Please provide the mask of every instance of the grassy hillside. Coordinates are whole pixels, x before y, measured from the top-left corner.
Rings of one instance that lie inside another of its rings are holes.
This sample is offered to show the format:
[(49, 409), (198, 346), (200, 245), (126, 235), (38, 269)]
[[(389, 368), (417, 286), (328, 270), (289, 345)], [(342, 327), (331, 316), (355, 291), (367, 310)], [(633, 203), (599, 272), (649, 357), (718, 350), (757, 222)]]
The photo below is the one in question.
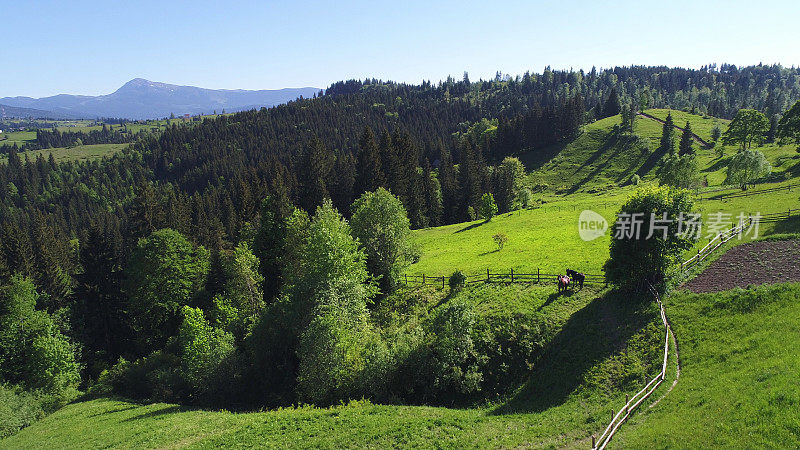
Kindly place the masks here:
[[(432, 276), (447, 276), (457, 269), (469, 274), (485, 273), (487, 268), (497, 272), (507, 272), (512, 268), (517, 272), (536, 272), (537, 267), (547, 273), (562, 273), (567, 267), (588, 273), (599, 273), (608, 256), (609, 235), (587, 242), (583, 241), (578, 234), (578, 221), (581, 211), (589, 209), (599, 212), (611, 225), (621, 205), (633, 190), (632, 186), (605, 192), (592, 194), (582, 193), (565, 196), (545, 196), (546, 203), (540, 208), (509, 213), (493, 218), (488, 224), (479, 221), (414, 231), (414, 237), (421, 250), (421, 259), (407, 270), (408, 274), (424, 274)], [(747, 214), (785, 212), (789, 208), (800, 209), (800, 188), (744, 197), (698, 201), (696, 206), (706, 220), (714, 213), (730, 214), (732, 223), (741, 212)], [(759, 235), (800, 232), (800, 218), (795, 217), (787, 221), (760, 225)], [(506, 234), (510, 238), (502, 250), (498, 250), (491, 236), (498, 233)], [(767, 185), (757, 189), (796, 185), (797, 178), (783, 182)], [(696, 248), (704, 246), (711, 237), (706, 229)], [(720, 194), (741, 191), (733, 190), (700, 195), (704, 198), (711, 198)]]
[(673, 327), (681, 345), (682, 376), (675, 389), (654, 408), (643, 408), (613, 441), (615, 446), (629, 448), (734, 448), (795, 448), (800, 446), (800, 422), (796, 413), (800, 407), (800, 384), (796, 376), (800, 358), (800, 341), (788, 337), (800, 334), (800, 284), (783, 284), (746, 291), (737, 290), (714, 294), (694, 294), (682, 293), (669, 297), (667, 306)]
[[(20, 153), (20, 157), (24, 160), (26, 156), (33, 161), (40, 154), (46, 159), (52, 154), (57, 162), (76, 161), (82, 161), (95, 159), (99, 159), (106, 156), (110, 156), (122, 150), (130, 144), (97, 144), (95, 145), (86, 145), (64, 148), (52, 148), (41, 150), (35, 150)], [(5, 163), (7, 160), (7, 155), (0, 155), (0, 163)]]
[[(621, 116), (614, 116), (597, 121), (584, 127), (583, 133), (575, 140), (558, 148), (538, 150), (520, 157), (532, 173), (530, 179), (534, 185), (545, 185), (556, 192), (569, 193), (581, 191), (592, 192), (626, 184), (633, 174), (638, 174), (644, 179), (652, 179), (661, 159), (665, 153), (658, 150), (662, 129), (661, 122), (639, 116), (636, 121), (634, 130), (638, 138), (613, 133), (614, 126), (620, 124)], [(728, 158), (738, 150), (734, 147), (724, 147), (725, 156), (719, 158), (715, 149), (702, 148), (698, 142), (694, 143), (701, 175), (707, 178), (710, 186), (724, 183)], [(689, 121), (695, 134), (709, 142), (712, 128), (718, 124), (724, 132), (729, 121), (686, 113), (681, 111), (652, 109), (645, 112), (655, 117), (664, 118), (671, 112), (676, 125), (682, 127)], [(792, 176), (800, 175), (800, 157), (794, 145), (769, 144), (759, 148), (771, 163), (776, 172), (787, 172)], [(676, 146), (682, 132), (676, 129)]]
[[(517, 286), (488, 285), (467, 289), (457, 296), (477, 305), (482, 316), (510, 316), (513, 311), (534, 315), (556, 327), (550, 332), (527, 382), (511, 397), (470, 409), (456, 409), (437, 407), (376, 405), (364, 401), (330, 408), (299, 407), (262, 412), (240, 413), (195, 409), (169, 404), (141, 405), (118, 399), (102, 398), (77, 402), (62, 409), (1, 442), (0, 447), (21, 448), (56, 446), (60, 448), (100, 447), (170, 447), (269, 446), (299, 448), (320, 447), (430, 447), (434, 443), (441, 447), (536, 447), (587, 446), (591, 435), (603, 427), (611, 412), (612, 404), (658, 370), (661, 337), (657, 312), (651, 305), (640, 307), (627, 303), (603, 290), (588, 289), (570, 296), (554, 297), (551, 289), (527, 290)], [(444, 294), (429, 290), (419, 294), (437, 304)]]

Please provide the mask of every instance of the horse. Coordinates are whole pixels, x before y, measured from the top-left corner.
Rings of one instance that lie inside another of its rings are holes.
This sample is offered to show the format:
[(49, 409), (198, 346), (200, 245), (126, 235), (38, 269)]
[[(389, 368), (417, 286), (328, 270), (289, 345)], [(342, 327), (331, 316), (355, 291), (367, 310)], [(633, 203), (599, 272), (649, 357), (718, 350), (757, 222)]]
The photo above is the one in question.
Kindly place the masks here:
[(586, 274), (580, 273), (571, 269), (567, 269), (566, 271), (567, 275), (573, 279), (580, 287), (582, 290), (585, 279), (585, 275)]
[(558, 287), (558, 291), (559, 293), (566, 292), (567, 289), (570, 282), (570, 278), (568, 276), (564, 275), (560, 275), (557, 277)]

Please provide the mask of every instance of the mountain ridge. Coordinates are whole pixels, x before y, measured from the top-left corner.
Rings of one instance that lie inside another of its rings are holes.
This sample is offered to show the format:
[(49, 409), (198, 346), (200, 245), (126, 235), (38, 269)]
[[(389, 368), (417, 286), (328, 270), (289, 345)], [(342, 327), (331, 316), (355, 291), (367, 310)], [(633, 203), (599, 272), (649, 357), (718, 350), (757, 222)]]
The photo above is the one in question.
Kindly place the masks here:
[(285, 88), (272, 90), (212, 89), (151, 81), (143, 78), (134, 78), (110, 94), (94, 96), (63, 94), (39, 98), (21, 96), (1, 98), (0, 104), (13, 108), (22, 108), (42, 111), (52, 117), (63, 116), (87, 118), (106, 117), (133, 119), (147, 119), (164, 117), (174, 114), (206, 114), (223, 109), (234, 111), (263, 106), (268, 107), (288, 102), (301, 96), (310, 97), (321, 89), (313, 87)]

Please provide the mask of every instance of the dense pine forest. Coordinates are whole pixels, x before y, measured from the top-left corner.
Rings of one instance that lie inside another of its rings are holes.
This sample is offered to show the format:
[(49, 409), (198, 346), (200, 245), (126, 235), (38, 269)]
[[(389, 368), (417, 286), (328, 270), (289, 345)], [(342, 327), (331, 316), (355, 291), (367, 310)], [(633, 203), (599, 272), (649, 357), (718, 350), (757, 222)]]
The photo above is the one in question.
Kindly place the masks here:
[[(432, 321), (429, 328), (389, 349), (365, 324), (365, 305), (392, 292), (394, 269), (380, 266), (369, 251), (352, 247), (366, 215), (378, 200), (407, 213), (406, 230), (474, 220), (485, 193), (491, 193), (501, 213), (529, 204), (532, 192), (519, 181), (525, 170), (515, 156), (542, 153), (581, 134), (582, 125), (626, 111), (666, 107), (731, 119), (742, 108), (755, 109), (774, 119), (800, 98), (800, 70), (773, 66), (738, 67), (724, 64), (695, 70), (661, 67), (624, 67), (589, 71), (553, 71), (513, 77), (498, 73), (494, 80), (451, 79), (414, 85), (373, 80), (337, 82), (316, 96), (280, 106), (204, 119), (201, 123), (140, 136), (122, 153), (100, 161), (57, 163), (40, 156), (32, 160), (14, 146), (4, 147), (9, 162), (0, 166), (0, 285), (11, 306), (0, 313), (4, 326), (0, 375), (6, 383), (60, 394), (103, 378), (127, 396), (229, 404), (282, 405), (298, 400), (331, 403), (350, 397), (447, 404), (470, 399), (480, 361), (445, 361), (446, 352), (416, 352), (424, 336), (444, 336), (455, 324), (470, 321), (463, 311), (451, 310), (451, 322)], [(330, 333), (333, 319), (350, 322), (374, 357), (402, 360), (394, 366), (388, 363), (330, 390), (315, 369), (326, 363), (303, 358), (324, 355), (326, 342), (312, 340)], [(87, 134), (40, 130), (36, 138), (42, 148), (83, 144), (128, 142), (132, 137), (105, 129)], [(347, 262), (315, 267), (324, 252), (310, 243), (335, 236)], [(496, 394), (522, 364), (507, 366), (499, 359), (484, 376)], [(24, 351), (39, 353), (55, 379), (30, 378), (37, 368), (26, 366)], [(314, 312), (323, 306), (308, 299), (319, 297), (351, 302), (333, 316)], [(29, 337), (30, 349), (12, 349), (19, 332)], [(464, 368), (458, 378), (434, 370), (455, 365)], [(409, 379), (423, 367), (433, 367), (431, 379)], [(182, 359), (200, 341), (205, 348), (194, 360)], [(25, 316), (31, 324), (17, 331), (14, 314)], [(392, 249), (412, 260), (414, 249)], [(352, 218), (352, 231), (342, 217)]]

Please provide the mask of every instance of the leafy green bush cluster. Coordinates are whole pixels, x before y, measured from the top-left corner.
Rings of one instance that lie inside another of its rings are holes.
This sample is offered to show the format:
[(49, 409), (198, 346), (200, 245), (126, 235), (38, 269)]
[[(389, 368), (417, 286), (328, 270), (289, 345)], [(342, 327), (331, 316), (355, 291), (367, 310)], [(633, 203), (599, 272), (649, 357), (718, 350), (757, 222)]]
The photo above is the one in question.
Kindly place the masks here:
[[(254, 237), (258, 256), (251, 251), (249, 242), (241, 242), (236, 248), (212, 253), (194, 246), (174, 230), (159, 230), (139, 242), (125, 287), (135, 297), (133, 312), (142, 354), (130, 361), (124, 359), (102, 374), (95, 389), (153, 401), (173, 400), (222, 406), (276, 406), (300, 402), (327, 405), (360, 397), (386, 402), (460, 404), (502, 394), (528, 371), (543, 339), (542, 327), (521, 316), (506, 321), (481, 319), (466, 301), (452, 300), (436, 307), (424, 298), (394, 294), (399, 274), (413, 256), (407, 216), (398, 198), (380, 188), (355, 202), (352, 221), (347, 222), (327, 200), (311, 217), (299, 209), (276, 207), (274, 198), (265, 203), (265, 220)], [(280, 261), (279, 283), (263, 290), (268, 272), (259, 267), (263, 261)], [(449, 281), (454, 295), (466, 283), (464, 273), (456, 272)], [(406, 314), (410, 320), (400, 321), (398, 314)]]
[(36, 307), (42, 300), (31, 280), (15, 274), (7, 285), (0, 287), (0, 437), (10, 434), (77, 397), (80, 378), (80, 367), (76, 360), (77, 348), (68, 337), (63, 334), (56, 314), (52, 315)]

